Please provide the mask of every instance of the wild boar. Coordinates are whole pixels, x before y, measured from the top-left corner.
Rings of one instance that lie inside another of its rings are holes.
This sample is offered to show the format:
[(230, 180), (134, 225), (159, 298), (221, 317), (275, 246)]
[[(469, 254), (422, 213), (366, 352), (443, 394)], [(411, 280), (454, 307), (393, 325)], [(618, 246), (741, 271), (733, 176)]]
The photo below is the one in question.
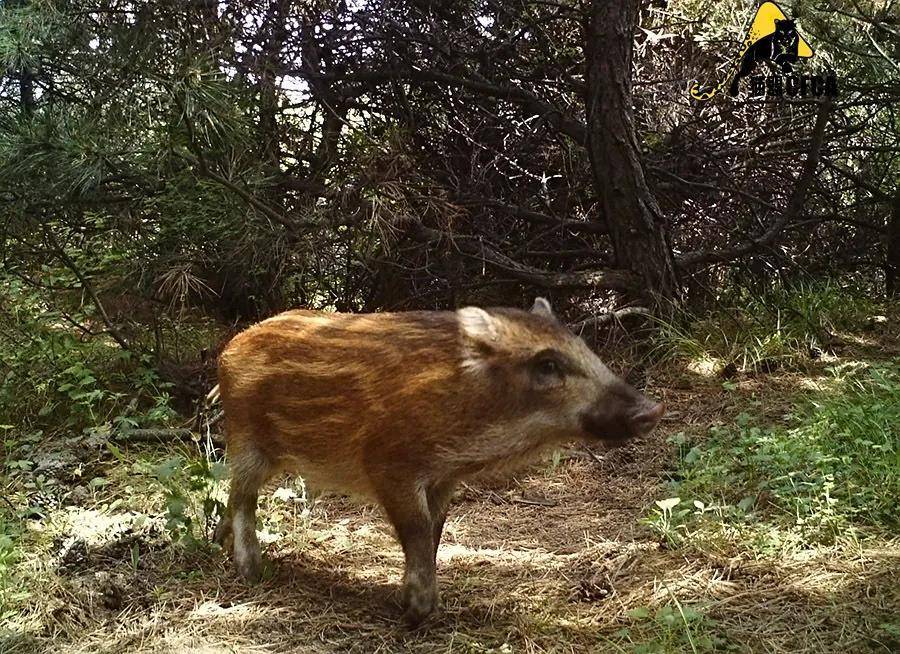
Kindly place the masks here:
[(235, 565), (242, 576), (254, 581), (260, 573), (260, 549), (255, 531), (258, 490), (269, 478), (284, 471), (298, 472), (311, 488), (333, 490), (380, 504), (394, 527), (407, 560), (401, 597), (407, 621), (416, 625), (434, 609), (438, 595), (434, 563), (451, 495), (461, 479), (518, 466), (549, 446), (572, 440), (619, 441), (651, 431), (665, 410), (613, 374), (581, 340), (556, 319), (547, 300), (538, 298), (530, 312), (507, 308), (463, 308), (456, 311), (365, 314), (348, 314), (295, 310), (272, 317), (235, 336), (219, 359), (219, 390), (226, 421), (227, 451), (233, 476), (227, 510), (216, 531), (216, 540), (225, 547), (232, 542)]

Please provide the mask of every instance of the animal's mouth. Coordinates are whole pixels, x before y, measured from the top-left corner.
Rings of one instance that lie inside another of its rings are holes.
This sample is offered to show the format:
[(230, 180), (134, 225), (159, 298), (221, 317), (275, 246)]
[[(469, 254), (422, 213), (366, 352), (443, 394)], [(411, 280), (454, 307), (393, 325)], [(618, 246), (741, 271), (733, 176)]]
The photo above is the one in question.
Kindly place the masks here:
[(603, 441), (609, 444), (622, 444), (628, 440), (631, 436), (630, 432), (627, 428), (625, 421), (614, 416), (609, 417), (587, 414), (581, 417), (581, 426), (583, 431), (590, 437), (597, 440)]

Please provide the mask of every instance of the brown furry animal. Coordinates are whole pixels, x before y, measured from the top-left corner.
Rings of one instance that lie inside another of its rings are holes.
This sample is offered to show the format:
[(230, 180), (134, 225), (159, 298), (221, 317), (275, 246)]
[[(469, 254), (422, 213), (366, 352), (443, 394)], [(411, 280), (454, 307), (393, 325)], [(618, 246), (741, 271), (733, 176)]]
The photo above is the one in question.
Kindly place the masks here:
[(299, 472), (311, 488), (333, 490), (378, 502), (394, 525), (407, 560), (402, 594), (408, 622), (417, 624), (434, 609), (437, 599), (435, 560), (450, 497), (460, 479), (519, 465), (546, 447), (573, 439), (617, 441), (651, 431), (665, 410), (612, 374), (584, 343), (555, 318), (547, 302), (538, 297), (531, 312), (502, 308), (484, 309), (469, 307), (453, 312), (415, 312), (352, 315), (298, 310), (274, 316), (235, 336), (219, 357), (219, 386), (225, 417), (232, 481), (227, 512), (215, 536), (223, 546), (233, 535), (233, 556), (239, 572), (251, 581), (260, 575), (260, 551), (255, 529), (258, 490), (270, 477), (283, 471)]

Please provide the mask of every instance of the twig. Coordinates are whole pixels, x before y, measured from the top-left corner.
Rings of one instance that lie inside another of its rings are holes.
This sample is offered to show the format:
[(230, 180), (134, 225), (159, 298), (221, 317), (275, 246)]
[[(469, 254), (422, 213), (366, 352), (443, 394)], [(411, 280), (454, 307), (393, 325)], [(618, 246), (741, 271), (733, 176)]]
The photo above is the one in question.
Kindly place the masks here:
[(604, 464), (604, 459), (595, 453), (589, 448), (586, 446), (582, 446), (581, 450), (587, 454), (592, 460), (601, 465)]
[[(122, 429), (116, 433), (116, 439), (125, 440), (135, 442), (149, 442), (179, 440), (193, 440), (193, 432), (189, 429), (182, 428), (168, 429)], [(220, 436), (216, 435), (212, 439), (217, 444), (224, 442)]]
[(54, 253), (60, 260), (76, 277), (84, 290), (90, 297), (107, 329), (106, 331), (121, 348), (128, 352), (132, 351), (131, 346), (111, 320), (89, 280), (80, 270), (73, 259), (66, 253), (46, 225), (42, 225), (43, 231), (51, 246), (56, 249)]
[(523, 498), (513, 498), (509, 501), (512, 503), (527, 505), (549, 507), (553, 507), (558, 506), (558, 502), (550, 500), (531, 500)]
[(786, 208), (763, 234), (758, 237), (752, 238), (739, 245), (721, 250), (688, 252), (676, 257), (676, 265), (683, 270), (689, 268), (708, 263), (727, 263), (775, 243), (786, 227), (793, 223), (800, 214), (815, 176), (826, 137), (825, 131), (834, 101), (830, 97), (819, 100), (820, 104), (810, 138), (810, 144), (806, 159), (796, 180), (793, 192)]
[(578, 322), (571, 323), (570, 327), (577, 332), (589, 327), (597, 328), (615, 320), (617, 321), (624, 317), (637, 315), (650, 316), (651, 312), (647, 308), (641, 307), (626, 307), (615, 311), (599, 314)]
[(409, 222), (409, 235), (417, 241), (428, 243), (446, 241), (461, 255), (476, 259), (516, 279), (543, 288), (582, 288), (605, 289), (625, 291), (633, 287), (636, 281), (631, 274), (623, 270), (593, 270), (566, 273), (562, 272), (558, 273), (537, 269), (515, 261), (475, 236), (467, 235), (451, 234), (427, 227), (417, 222)]

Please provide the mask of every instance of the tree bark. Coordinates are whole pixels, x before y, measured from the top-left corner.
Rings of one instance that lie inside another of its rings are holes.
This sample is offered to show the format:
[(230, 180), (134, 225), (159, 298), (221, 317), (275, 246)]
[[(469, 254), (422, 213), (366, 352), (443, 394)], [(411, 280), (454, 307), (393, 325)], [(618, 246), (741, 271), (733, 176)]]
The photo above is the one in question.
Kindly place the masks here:
[(889, 298), (900, 297), (900, 188), (898, 188), (893, 197), (891, 214), (887, 230), (887, 242), (885, 268), (886, 291)]
[(34, 88), (34, 77), (30, 68), (25, 67), (21, 70), (19, 79), (20, 95), (20, 105), (22, 114), (27, 117), (33, 115), (35, 103)]
[(635, 130), (631, 81), (633, 44), (640, 4), (638, 0), (593, 0), (585, 31), (586, 79), (586, 98), (587, 146), (595, 188), (601, 200), (618, 268), (631, 271), (640, 282), (631, 292), (658, 309), (677, 299), (679, 287), (665, 219), (646, 182)]
[(258, 134), (261, 159), (271, 166), (273, 170), (278, 170), (280, 161), (280, 137), (278, 119), (279, 111), (277, 81), (277, 71), (282, 67), (280, 62), (287, 33), (285, 26), (285, 2), (278, 0), (269, 4), (261, 30), (263, 33), (261, 54), (257, 60), (256, 73), (258, 77), (259, 110)]

